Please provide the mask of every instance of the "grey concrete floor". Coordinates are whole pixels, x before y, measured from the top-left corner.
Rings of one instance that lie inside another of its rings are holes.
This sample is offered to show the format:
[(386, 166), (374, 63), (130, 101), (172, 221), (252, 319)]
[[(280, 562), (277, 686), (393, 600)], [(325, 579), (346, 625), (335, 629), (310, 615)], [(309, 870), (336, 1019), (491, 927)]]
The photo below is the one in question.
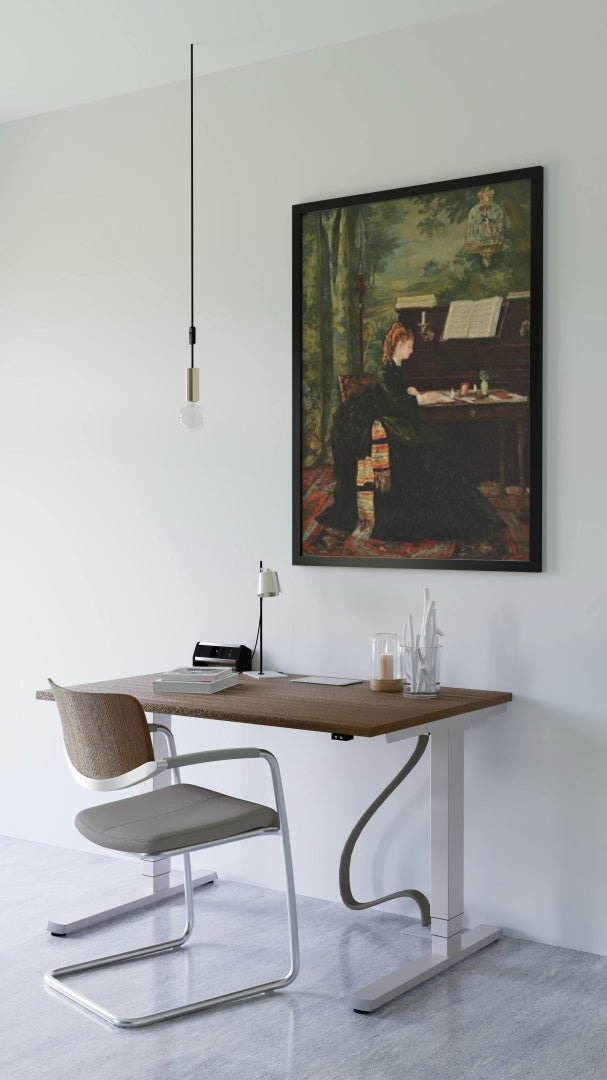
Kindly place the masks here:
[[(143, 944), (179, 933), (184, 918), (177, 900), (67, 938), (52, 938), (45, 932), (46, 920), (69, 904), (101, 901), (107, 892), (138, 881), (137, 863), (5, 838), (1, 839), (2, 881), (0, 886), (2, 1001), (0, 1013), (0, 1075), (8, 1079), (102, 1080), (191, 1080), (518, 1080), (607, 1080), (607, 958), (506, 938), (371, 1015), (353, 1014), (348, 1005), (348, 993), (429, 948), (428, 934), (414, 920), (378, 911), (354, 913), (337, 904), (301, 897), (299, 904), (302, 968), (299, 978), (284, 991), (138, 1031), (116, 1030), (70, 1006), (43, 988), (42, 977), (47, 968)], [(221, 881), (196, 891), (197, 925), (191, 942), (176, 953), (80, 977), (101, 1002), (135, 1012), (164, 1007), (281, 974), (286, 966), (286, 920), (282, 893)]]

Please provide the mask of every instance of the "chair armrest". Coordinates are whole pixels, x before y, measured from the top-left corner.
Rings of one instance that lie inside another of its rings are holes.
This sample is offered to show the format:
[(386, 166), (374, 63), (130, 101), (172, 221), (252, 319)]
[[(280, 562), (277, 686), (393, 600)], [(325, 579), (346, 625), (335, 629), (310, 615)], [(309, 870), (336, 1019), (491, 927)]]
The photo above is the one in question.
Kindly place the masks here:
[(163, 724), (148, 722), (148, 729), (150, 733), (161, 732), (164, 736), (167, 743), (167, 749), (169, 753), (174, 756), (176, 753), (176, 745), (173, 733), (170, 728)]
[(158, 760), (157, 763), (160, 768), (171, 769), (194, 764), (215, 762), (219, 761), (252, 758), (258, 758), (262, 755), (262, 751), (254, 747), (246, 747), (209, 751), (204, 751), (187, 754), (177, 755)]

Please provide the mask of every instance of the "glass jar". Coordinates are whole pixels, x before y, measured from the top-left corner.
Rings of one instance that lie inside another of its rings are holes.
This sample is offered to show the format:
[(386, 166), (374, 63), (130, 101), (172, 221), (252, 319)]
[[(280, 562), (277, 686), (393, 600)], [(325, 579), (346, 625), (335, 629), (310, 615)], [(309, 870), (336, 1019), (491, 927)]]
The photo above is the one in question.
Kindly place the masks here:
[(437, 698), (440, 690), (440, 669), (442, 653), (442, 646), (413, 646), (406, 645), (402, 647), (403, 659), (403, 692), (406, 697), (421, 698)]
[(400, 643), (397, 633), (379, 633), (374, 635), (372, 642), (371, 673), (370, 686), (373, 691), (394, 692), (402, 692), (402, 676)]

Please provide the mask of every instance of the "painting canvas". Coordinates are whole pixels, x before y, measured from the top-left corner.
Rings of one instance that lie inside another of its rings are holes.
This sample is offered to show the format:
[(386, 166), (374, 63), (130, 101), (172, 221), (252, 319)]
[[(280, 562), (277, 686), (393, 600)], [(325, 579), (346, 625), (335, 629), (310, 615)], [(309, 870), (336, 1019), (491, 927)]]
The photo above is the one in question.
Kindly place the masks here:
[(535, 571), (541, 570), (542, 167), (531, 168), (293, 206), (293, 336), (294, 351), (293, 560), (295, 564)]

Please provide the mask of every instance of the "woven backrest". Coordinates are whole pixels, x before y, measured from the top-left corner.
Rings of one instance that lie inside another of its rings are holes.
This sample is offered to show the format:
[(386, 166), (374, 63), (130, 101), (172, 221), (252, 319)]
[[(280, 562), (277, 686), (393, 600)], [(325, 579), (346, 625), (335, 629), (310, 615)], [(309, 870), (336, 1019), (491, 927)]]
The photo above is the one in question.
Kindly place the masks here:
[(354, 375), (352, 374), (341, 374), (337, 376), (340, 399), (342, 403), (346, 401), (351, 397), (355, 396), (367, 388), (373, 381), (373, 377), (369, 374)]
[(143, 708), (138, 700), (126, 694), (84, 692), (60, 687), (49, 678), (61, 719), (65, 747), (72, 765), (81, 774), (95, 780), (107, 779), (118, 776), (154, 759), (152, 743)]

